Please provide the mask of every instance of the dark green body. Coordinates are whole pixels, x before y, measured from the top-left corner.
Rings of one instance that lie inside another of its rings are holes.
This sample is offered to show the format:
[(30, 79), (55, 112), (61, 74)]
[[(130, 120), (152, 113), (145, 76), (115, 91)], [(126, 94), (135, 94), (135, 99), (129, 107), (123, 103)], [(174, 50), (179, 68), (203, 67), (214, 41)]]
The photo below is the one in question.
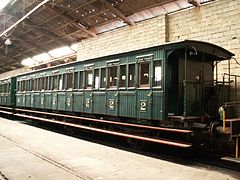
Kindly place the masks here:
[[(17, 76), (17, 83), (16, 106), (19, 107), (74, 112), (98, 115), (107, 115), (121, 118), (122, 117), (130, 120), (135, 119), (150, 121), (159, 124), (169, 116), (194, 115), (198, 115), (203, 114), (206, 109), (204, 105), (210, 96), (206, 96), (206, 88), (211, 88), (214, 86), (213, 75), (213, 62), (217, 59), (226, 59), (232, 57), (231, 53), (220, 47), (207, 43), (196, 41), (186, 41), (159, 46), (105, 57), (73, 63), (45, 69)], [(145, 78), (148, 78), (148, 84), (141, 85)], [(106, 79), (101, 86), (101, 78), (106, 75)], [(93, 84), (91, 88), (88, 87), (88, 83)], [(200, 80), (195, 80), (199, 74)], [(94, 86), (95, 82), (100, 82), (99, 84)], [(187, 65), (190, 68), (186, 69)], [(87, 82), (91, 79), (92, 78), (91, 82)], [(56, 82), (58, 82), (55, 89)]]
[(0, 106), (11, 106), (15, 107), (16, 101), (16, 96), (15, 98), (16, 90), (16, 77), (12, 77), (7, 79), (1, 80), (0, 81)]
[[(151, 87), (152, 81), (150, 78), (149, 87), (137, 87), (137, 74), (139, 74), (138, 70), (138, 60), (137, 56), (147, 55), (151, 55), (150, 64), (151, 66), (154, 61), (159, 61), (164, 68), (164, 60), (165, 56), (163, 48), (151, 48), (143, 51), (127, 53), (110, 57), (101, 58), (82, 62), (78, 62), (58, 67), (30, 73), (22, 76), (18, 76), (17, 81), (28, 80), (31, 82), (32, 77), (42, 77), (41, 74), (45, 73), (43, 77), (52, 76), (52, 71), (58, 71), (58, 76), (67, 73), (66, 69), (71, 68), (73, 69), (73, 73), (77, 72), (84, 71), (84, 65), (89, 64), (93, 64), (93, 69), (107, 68), (107, 62), (113, 59), (118, 59), (118, 69), (122, 64), (126, 65), (127, 70), (129, 64), (135, 64), (136, 81), (134, 87), (123, 87), (107, 88), (107, 84), (105, 88), (93, 88), (89, 89), (83, 88), (74, 89), (50, 90), (41, 90), (19, 91), (17, 92), (16, 97), (17, 101), (16, 106), (21, 107), (53, 110), (66, 111), (71, 111), (92, 114), (106, 115), (124, 117), (128, 117), (142, 119), (149, 119), (160, 120), (164, 119), (164, 113), (163, 109), (164, 99), (164, 81), (161, 82), (162, 84), (161, 88), (155, 88)], [(146, 110), (142, 111), (140, 110), (141, 102), (146, 103)], [(50, 77), (47, 83), (52, 84), (52, 80)], [(149, 66), (150, 75), (152, 78), (152, 70)], [(161, 76), (165, 76), (163, 70)], [(126, 81), (128, 81), (128, 75), (126, 75)]]

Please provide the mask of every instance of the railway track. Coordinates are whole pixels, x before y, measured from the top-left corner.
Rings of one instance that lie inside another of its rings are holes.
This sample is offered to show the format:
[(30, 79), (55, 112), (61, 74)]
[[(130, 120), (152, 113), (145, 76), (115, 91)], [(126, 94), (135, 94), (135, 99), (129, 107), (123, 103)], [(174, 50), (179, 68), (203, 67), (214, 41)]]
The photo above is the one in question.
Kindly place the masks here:
[[(12, 115), (16, 117), (24, 118), (38, 122), (48, 123), (43, 126), (46, 127), (50, 124), (54, 124), (72, 128), (76, 130), (77, 129), (87, 130), (86, 133), (78, 133), (82, 131), (75, 131), (74, 136), (89, 140), (95, 142), (134, 152), (157, 158), (184, 164), (193, 164), (197, 166), (203, 166), (207, 167), (211, 166), (211, 168), (216, 167), (239, 172), (240, 168), (240, 161), (230, 161), (223, 159), (219, 156), (213, 153), (205, 151), (198, 149), (190, 148), (192, 144), (185, 144), (181, 142), (174, 141), (170, 141), (166, 139), (159, 139), (153, 138), (143, 137), (136, 135), (129, 134), (110, 131), (102, 129), (97, 129), (92, 127), (88, 127), (77, 124), (71, 123), (33, 116), (28, 115), (28, 113), (34, 113), (40, 115), (44, 114), (46, 115), (63, 117), (73, 119), (77, 116), (70, 115), (53, 113), (39, 112), (30, 110), (16, 109), (14, 113), (11, 112), (12, 108), (6, 108), (6, 114), (1, 108), (0, 112), (8, 115)], [(139, 144), (136, 143), (136, 147), (130, 146), (121, 138), (128, 138), (135, 139)], [(119, 122), (113, 122), (102, 120), (96, 120), (97, 122), (111, 124), (124, 125), (122, 126), (129, 125), (126, 123), (122, 124)], [(142, 143), (149, 144), (145, 146), (152, 148), (148, 148), (138, 149), (138, 145)], [(142, 126), (130, 124), (139, 128), (158, 128), (156, 127)], [(63, 127), (61, 132), (60, 130), (51, 126), (52, 129), (61, 133), (65, 133)], [(174, 129), (160, 129), (162, 128), (156, 130), (170, 131), (174, 131)], [(91, 118), (84, 118), (84, 116), (81, 120), (91, 121)], [(90, 131), (99, 134), (95, 137), (93, 134), (89, 133)], [(184, 130), (183, 133), (191, 133), (189, 130), (189, 132)], [(116, 141), (116, 138), (120, 138), (121, 140)], [(25, 113), (20, 115), (20, 112)], [(80, 117), (76, 118), (80, 120)]]

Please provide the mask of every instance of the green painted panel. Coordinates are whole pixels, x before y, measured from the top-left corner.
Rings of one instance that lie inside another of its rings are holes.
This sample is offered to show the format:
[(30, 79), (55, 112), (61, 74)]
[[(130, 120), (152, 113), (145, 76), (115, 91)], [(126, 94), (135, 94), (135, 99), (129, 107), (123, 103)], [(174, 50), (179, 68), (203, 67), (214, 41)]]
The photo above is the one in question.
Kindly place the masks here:
[(26, 94), (23, 94), (22, 97), (22, 106), (25, 107), (26, 107)]
[(57, 102), (58, 110), (65, 111), (66, 109), (66, 98), (65, 94), (66, 96), (65, 92), (60, 92), (59, 91), (58, 96), (57, 100), (58, 98)]
[(45, 109), (51, 109), (52, 107), (52, 94), (50, 93), (45, 93)]
[(83, 92), (74, 92), (73, 95), (73, 111), (78, 112), (82, 112), (84, 111), (83, 104), (84, 106), (83, 99)]
[(152, 113), (152, 94), (150, 89), (138, 89), (137, 92), (137, 118), (142, 119), (151, 119)]
[(26, 103), (25, 101), (26, 107), (31, 107), (31, 95), (32, 94), (28, 93), (25, 95), (25, 99)]
[(93, 107), (93, 96), (91, 95), (93, 95), (92, 91), (85, 91), (84, 94), (84, 112), (88, 113), (92, 113)]
[(136, 94), (135, 90), (131, 90), (133, 91), (119, 91), (119, 116), (132, 117), (136, 117)]
[(34, 93), (31, 93), (31, 106), (30, 107), (34, 108), (34, 101), (35, 101), (34, 97)]
[(18, 107), (22, 107), (22, 94), (17, 94), (16, 97), (16, 106)]
[(45, 96), (43, 92), (41, 92), (40, 95), (40, 108), (44, 109), (45, 107)]
[(98, 114), (106, 114), (106, 92), (102, 91), (103, 92), (94, 92), (93, 95), (93, 113)]
[(34, 107), (36, 108), (40, 108), (40, 93), (34, 93)]
[(57, 110), (58, 108), (58, 96), (57, 92), (53, 92), (52, 95), (52, 108), (53, 110)]
[(67, 93), (66, 91), (66, 111), (73, 111), (73, 93), (68, 91)]
[(119, 95), (117, 90), (108, 90), (107, 92), (107, 96), (106, 100), (107, 98), (106, 102), (107, 106), (106, 105), (107, 111), (106, 110), (107, 114), (111, 115), (116, 116), (118, 115), (118, 97)]
[(152, 119), (157, 120), (164, 120), (163, 113), (164, 110), (163, 105), (163, 92), (159, 90), (160, 91), (153, 91), (153, 95), (151, 96), (153, 96), (152, 101), (153, 99), (152, 106)]

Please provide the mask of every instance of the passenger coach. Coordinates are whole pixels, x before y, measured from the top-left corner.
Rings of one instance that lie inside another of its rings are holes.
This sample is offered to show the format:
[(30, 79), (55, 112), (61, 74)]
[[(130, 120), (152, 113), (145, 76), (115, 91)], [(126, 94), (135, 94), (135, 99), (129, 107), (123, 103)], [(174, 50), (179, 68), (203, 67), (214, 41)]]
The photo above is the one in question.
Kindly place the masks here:
[(218, 107), (212, 111), (209, 107), (209, 103), (212, 97), (218, 97), (221, 103), (227, 100), (219, 96), (221, 90), (217, 92), (216, 88), (218, 84), (214, 81), (214, 62), (224, 60), (231, 59), (232, 53), (218, 46), (200, 41), (185, 40), (180, 42), (171, 43), (149, 48), (84, 61), (80, 61), (55, 67), (48, 68), (24, 74), (17, 76), (16, 107), (39, 109), (46, 109), (50, 111), (64, 111), (78, 113), (83, 115), (88, 114), (93, 114), (97, 117), (119, 117), (119, 119), (132, 120), (141, 120), (141, 122), (158, 125), (165, 124), (167, 119), (172, 118), (172, 122), (182, 120), (185, 116), (192, 117), (187, 123), (180, 123), (184, 128), (204, 114), (207, 114), (212, 117), (216, 117)]

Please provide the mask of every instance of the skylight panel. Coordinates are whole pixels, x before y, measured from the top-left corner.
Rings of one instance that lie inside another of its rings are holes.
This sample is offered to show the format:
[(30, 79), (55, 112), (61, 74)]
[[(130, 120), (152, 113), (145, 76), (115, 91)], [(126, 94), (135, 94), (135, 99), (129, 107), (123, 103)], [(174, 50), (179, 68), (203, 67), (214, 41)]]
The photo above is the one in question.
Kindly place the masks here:
[(57, 58), (71, 54), (73, 54), (75, 51), (69, 47), (67, 46), (65, 46), (60, 48), (54, 49), (48, 52), (49, 54), (55, 58)]
[(22, 65), (30, 67), (36, 64), (36, 61), (35, 60), (31, 58), (28, 58), (21, 61), (21, 63)]
[(43, 62), (51, 60), (51, 56), (50, 55), (46, 53), (44, 53), (37, 55), (32, 57), (32, 58), (40, 63), (41, 62)]

